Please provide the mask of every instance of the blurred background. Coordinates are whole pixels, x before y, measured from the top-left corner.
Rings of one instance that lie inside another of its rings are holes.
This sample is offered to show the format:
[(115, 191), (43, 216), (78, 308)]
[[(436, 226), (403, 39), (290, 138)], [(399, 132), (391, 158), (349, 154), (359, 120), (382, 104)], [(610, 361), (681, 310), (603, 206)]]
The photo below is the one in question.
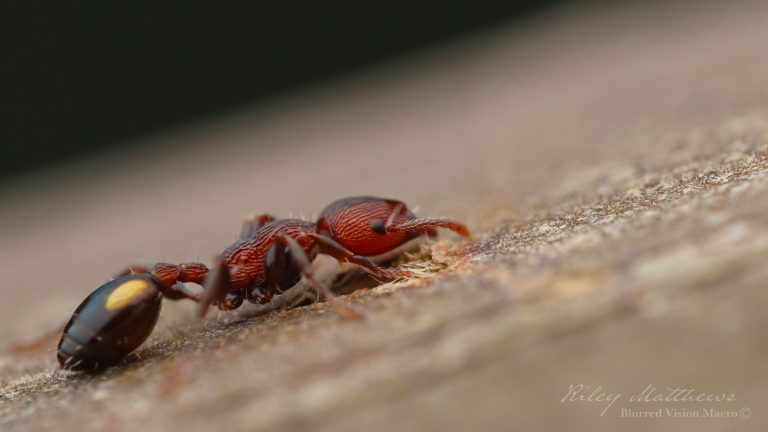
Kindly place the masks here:
[(314, 2), (271, 2), (237, 1), (218, 4), (200, 1), (182, 5), (176, 2), (135, 1), (104, 4), (80, 0), (61, 3), (15, 2), (5, 6), (4, 40), (3, 103), (6, 112), (0, 139), (0, 187), (18, 177), (87, 154), (92, 155), (139, 138), (190, 123), (222, 116), (266, 98), (275, 98), (355, 75), (360, 72), (489, 29), (514, 25), (562, 1), (551, 0), (386, 2), (375, 5), (352, 1)]

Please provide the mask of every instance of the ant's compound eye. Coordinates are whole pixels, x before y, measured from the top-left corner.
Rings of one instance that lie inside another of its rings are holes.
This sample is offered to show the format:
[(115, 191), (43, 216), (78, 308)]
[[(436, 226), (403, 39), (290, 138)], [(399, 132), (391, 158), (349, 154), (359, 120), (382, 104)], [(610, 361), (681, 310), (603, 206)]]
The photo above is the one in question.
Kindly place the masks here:
[(372, 229), (376, 234), (381, 235), (385, 235), (386, 233), (386, 228), (385, 224), (382, 220), (378, 219), (373, 219), (370, 224)]

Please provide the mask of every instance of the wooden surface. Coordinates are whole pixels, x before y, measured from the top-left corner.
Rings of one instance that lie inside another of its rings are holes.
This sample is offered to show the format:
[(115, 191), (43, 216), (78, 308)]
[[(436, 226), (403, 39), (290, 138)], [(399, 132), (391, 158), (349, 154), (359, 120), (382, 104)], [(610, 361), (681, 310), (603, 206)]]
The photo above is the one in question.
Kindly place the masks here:
[[(671, 3), (594, 5), (554, 10), (513, 29), (486, 34), (363, 76), (150, 140), (152, 148), (126, 149), (29, 177), (0, 194), (1, 345), (30, 339), (64, 322), (81, 299), (118, 269), (133, 262), (208, 260), (236, 238), (242, 216), (252, 211), (312, 216), (339, 196), (370, 194), (402, 198), (422, 215), (451, 216), (467, 222), (475, 234), (467, 243), (448, 234), (401, 257), (396, 264), (421, 269), (428, 277), (378, 286), (321, 259), (317, 264), (340, 292), (363, 287), (346, 297), (366, 313), (364, 321), (343, 320), (323, 303), (267, 314), (252, 310), (212, 317), (196, 327), (191, 304), (166, 302), (156, 333), (128, 364), (96, 376), (57, 373), (52, 345), (26, 354), (0, 354), (0, 427), (4, 430), (290, 430), (565, 430), (766, 430), (768, 404), (766, 326), (768, 235), (768, 7), (763, 3)], [(629, 401), (650, 384), (666, 395), (668, 388), (693, 388), (698, 393), (735, 395), (735, 401), (716, 403)], [(750, 418), (625, 418), (621, 408), (746, 411)], [(571, 386), (580, 384), (622, 397), (601, 416), (606, 403), (564, 400)]]

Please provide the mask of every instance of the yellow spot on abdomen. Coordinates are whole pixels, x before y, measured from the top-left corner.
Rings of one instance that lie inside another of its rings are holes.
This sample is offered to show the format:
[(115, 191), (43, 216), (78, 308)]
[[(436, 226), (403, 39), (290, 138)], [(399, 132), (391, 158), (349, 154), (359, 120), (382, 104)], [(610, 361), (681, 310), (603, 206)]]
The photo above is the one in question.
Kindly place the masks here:
[(131, 280), (124, 283), (114, 290), (108, 297), (105, 304), (106, 309), (113, 310), (121, 307), (129, 303), (135, 299), (141, 296), (144, 291), (148, 288), (148, 283), (144, 280)]

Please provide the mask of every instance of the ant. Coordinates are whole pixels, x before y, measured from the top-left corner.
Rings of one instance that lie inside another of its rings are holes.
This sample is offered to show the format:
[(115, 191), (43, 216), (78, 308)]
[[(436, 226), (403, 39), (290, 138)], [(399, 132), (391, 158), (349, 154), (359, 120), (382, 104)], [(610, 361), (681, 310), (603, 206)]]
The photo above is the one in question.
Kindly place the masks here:
[[(65, 327), (58, 345), (57, 355), (61, 368), (76, 371), (95, 370), (116, 364), (145, 341), (157, 323), (163, 297), (172, 300), (189, 299), (198, 303), (197, 316), (201, 320), (213, 304), (223, 311), (235, 310), (243, 304), (244, 299), (254, 303), (264, 304), (305, 278), (341, 316), (356, 318), (361, 317), (354, 308), (341, 300), (323, 283), (314, 276), (311, 263), (319, 253), (330, 255), (339, 261), (355, 264), (375, 276), (390, 279), (411, 277), (410, 271), (380, 267), (368, 258), (388, 252), (419, 236), (436, 236), (436, 228), (447, 228), (467, 238), (469, 231), (461, 222), (446, 218), (417, 218), (401, 201), (366, 196), (345, 198), (333, 202), (321, 212), (316, 223), (295, 219), (277, 219), (267, 214), (256, 216), (245, 221), (239, 239), (216, 257), (211, 268), (197, 262), (179, 264), (158, 263), (148, 267), (130, 267), (116, 278), (96, 289), (80, 304)], [(202, 294), (198, 295), (188, 290), (183, 283), (195, 283), (204, 287)]]

